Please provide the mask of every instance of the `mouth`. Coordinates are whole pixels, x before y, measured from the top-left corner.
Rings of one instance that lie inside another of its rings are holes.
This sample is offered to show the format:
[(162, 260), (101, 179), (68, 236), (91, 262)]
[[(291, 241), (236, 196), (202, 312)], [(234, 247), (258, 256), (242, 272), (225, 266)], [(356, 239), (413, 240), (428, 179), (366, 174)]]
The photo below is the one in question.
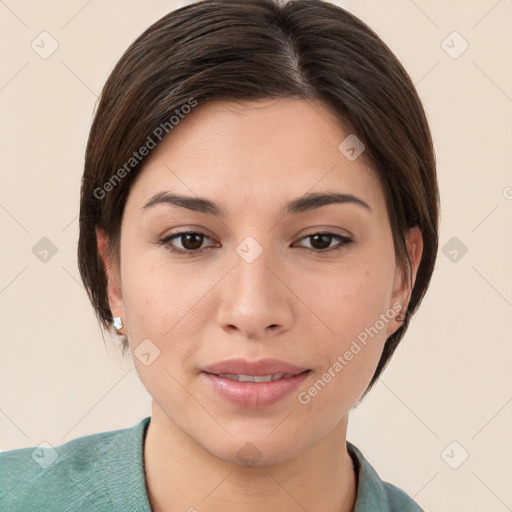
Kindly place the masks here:
[(268, 375), (254, 375), (234, 374), (225, 373), (221, 374), (212, 374), (225, 379), (241, 382), (255, 382), (257, 383), (274, 381), (282, 379), (289, 379), (295, 376), (297, 374), (286, 374), (280, 373)]
[(217, 375), (225, 375), (227, 379), (232, 377), (232, 380), (238, 380), (236, 376), (247, 377), (262, 377), (266, 379), (260, 382), (267, 382), (270, 380), (276, 380), (279, 378), (290, 377), (309, 370), (308, 368), (299, 366), (285, 361), (274, 359), (263, 359), (256, 361), (251, 361), (241, 358), (236, 358), (214, 363), (202, 369), (206, 373)]
[(242, 359), (234, 359), (216, 363), (205, 368), (201, 372), (216, 395), (240, 407), (247, 408), (263, 408), (276, 403), (298, 388), (312, 370), (279, 360), (267, 359), (253, 362)]

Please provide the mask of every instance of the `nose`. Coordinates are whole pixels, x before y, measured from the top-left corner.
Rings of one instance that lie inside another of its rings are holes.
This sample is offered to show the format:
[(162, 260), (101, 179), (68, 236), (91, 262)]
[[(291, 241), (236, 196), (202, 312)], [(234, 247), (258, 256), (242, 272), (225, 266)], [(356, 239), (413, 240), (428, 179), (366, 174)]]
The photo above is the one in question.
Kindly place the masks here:
[(236, 253), (233, 262), (234, 266), (223, 279), (220, 289), (220, 302), (217, 319), (219, 325), (226, 330), (248, 338), (257, 340), (276, 335), (290, 329), (294, 316), (294, 308), (293, 295), (285, 276), (281, 276), (281, 266), (273, 259), (269, 257), (270, 249), (265, 249), (254, 261), (248, 262)]

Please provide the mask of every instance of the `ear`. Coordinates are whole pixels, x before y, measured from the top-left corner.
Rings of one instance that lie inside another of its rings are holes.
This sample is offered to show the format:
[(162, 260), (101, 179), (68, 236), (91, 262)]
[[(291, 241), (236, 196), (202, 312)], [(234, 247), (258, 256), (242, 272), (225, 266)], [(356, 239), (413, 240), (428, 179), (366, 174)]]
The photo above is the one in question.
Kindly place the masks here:
[[(121, 286), (120, 273), (115, 262), (111, 261), (108, 254), (108, 240), (104, 232), (97, 227), (95, 228), (96, 234), (98, 252), (103, 262), (107, 280), (107, 289), (109, 304), (113, 317), (120, 317), (124, 320), (124, 305), (122, 297)], [(124, 329), (120, 331), (123, 333)]]
[[(404, 317), (408, 306), (416, 278), (423, 251), (423, 236), (418, 226), (410, 228), (406, 236), (405, 242), (411, 268), (411, 274), (404, 275), (397, 266), (393, 286), (392, 300), (389, 307), (395, 311), (398, 303), (401, 307), (400, 311), (395, 315)], [(403, 323), (396, 320), (392, 322), (389, 322), (387, 332), (388, 336), (394, 333)]]

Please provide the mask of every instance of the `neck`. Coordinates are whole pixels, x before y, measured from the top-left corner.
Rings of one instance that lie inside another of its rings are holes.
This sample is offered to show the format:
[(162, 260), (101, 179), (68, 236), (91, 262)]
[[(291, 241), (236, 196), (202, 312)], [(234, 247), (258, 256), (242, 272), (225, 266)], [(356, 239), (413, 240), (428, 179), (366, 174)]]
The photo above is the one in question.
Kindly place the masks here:
[(206, 450), (174, 425), (157, 404), (153, 402), (151, 420), (147, 430), (144, 446), (144, 461), (147, 490), (152, 512), (172, 512), (176, 511), (205, 512), (223, 510), (227, 512), (234, 511), (266, 512), (270, 510), (286, 510), (290, 512), (318, 511), (327, 512), (352, 512), (356, 501), (357, 485), (351, 458), (346, 449), (346, 439), (347, 417), (343, 418), (324, 438), (301, 454), (283, 462), (262, 466), (246, 466), (222, 460)]

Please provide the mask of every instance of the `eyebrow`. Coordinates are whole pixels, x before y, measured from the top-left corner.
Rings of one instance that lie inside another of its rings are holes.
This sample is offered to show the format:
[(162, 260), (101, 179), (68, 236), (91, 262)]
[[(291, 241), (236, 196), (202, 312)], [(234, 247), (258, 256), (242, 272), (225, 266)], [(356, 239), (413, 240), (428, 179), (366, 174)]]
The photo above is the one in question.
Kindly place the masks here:
[[(331, 192), (325, 192), (321, 193), (309, 193), (288, 202), (284, 208), (285, 212), (289, 214), (295, 214), (318, 208), (332, 204), (352, 204), (360, 206), (371, 211), (371, 207), (363, 200), (351, 194)], [(220, 217), (227, 217), (227, 211), (214, 202), (207, 199), (180, 195), (168, 192), (159, 192), (151, 197), (144, 205), (141, 209), (143, 212), (159, 204), (166, 204), (185, 208), (194, 211)]]

